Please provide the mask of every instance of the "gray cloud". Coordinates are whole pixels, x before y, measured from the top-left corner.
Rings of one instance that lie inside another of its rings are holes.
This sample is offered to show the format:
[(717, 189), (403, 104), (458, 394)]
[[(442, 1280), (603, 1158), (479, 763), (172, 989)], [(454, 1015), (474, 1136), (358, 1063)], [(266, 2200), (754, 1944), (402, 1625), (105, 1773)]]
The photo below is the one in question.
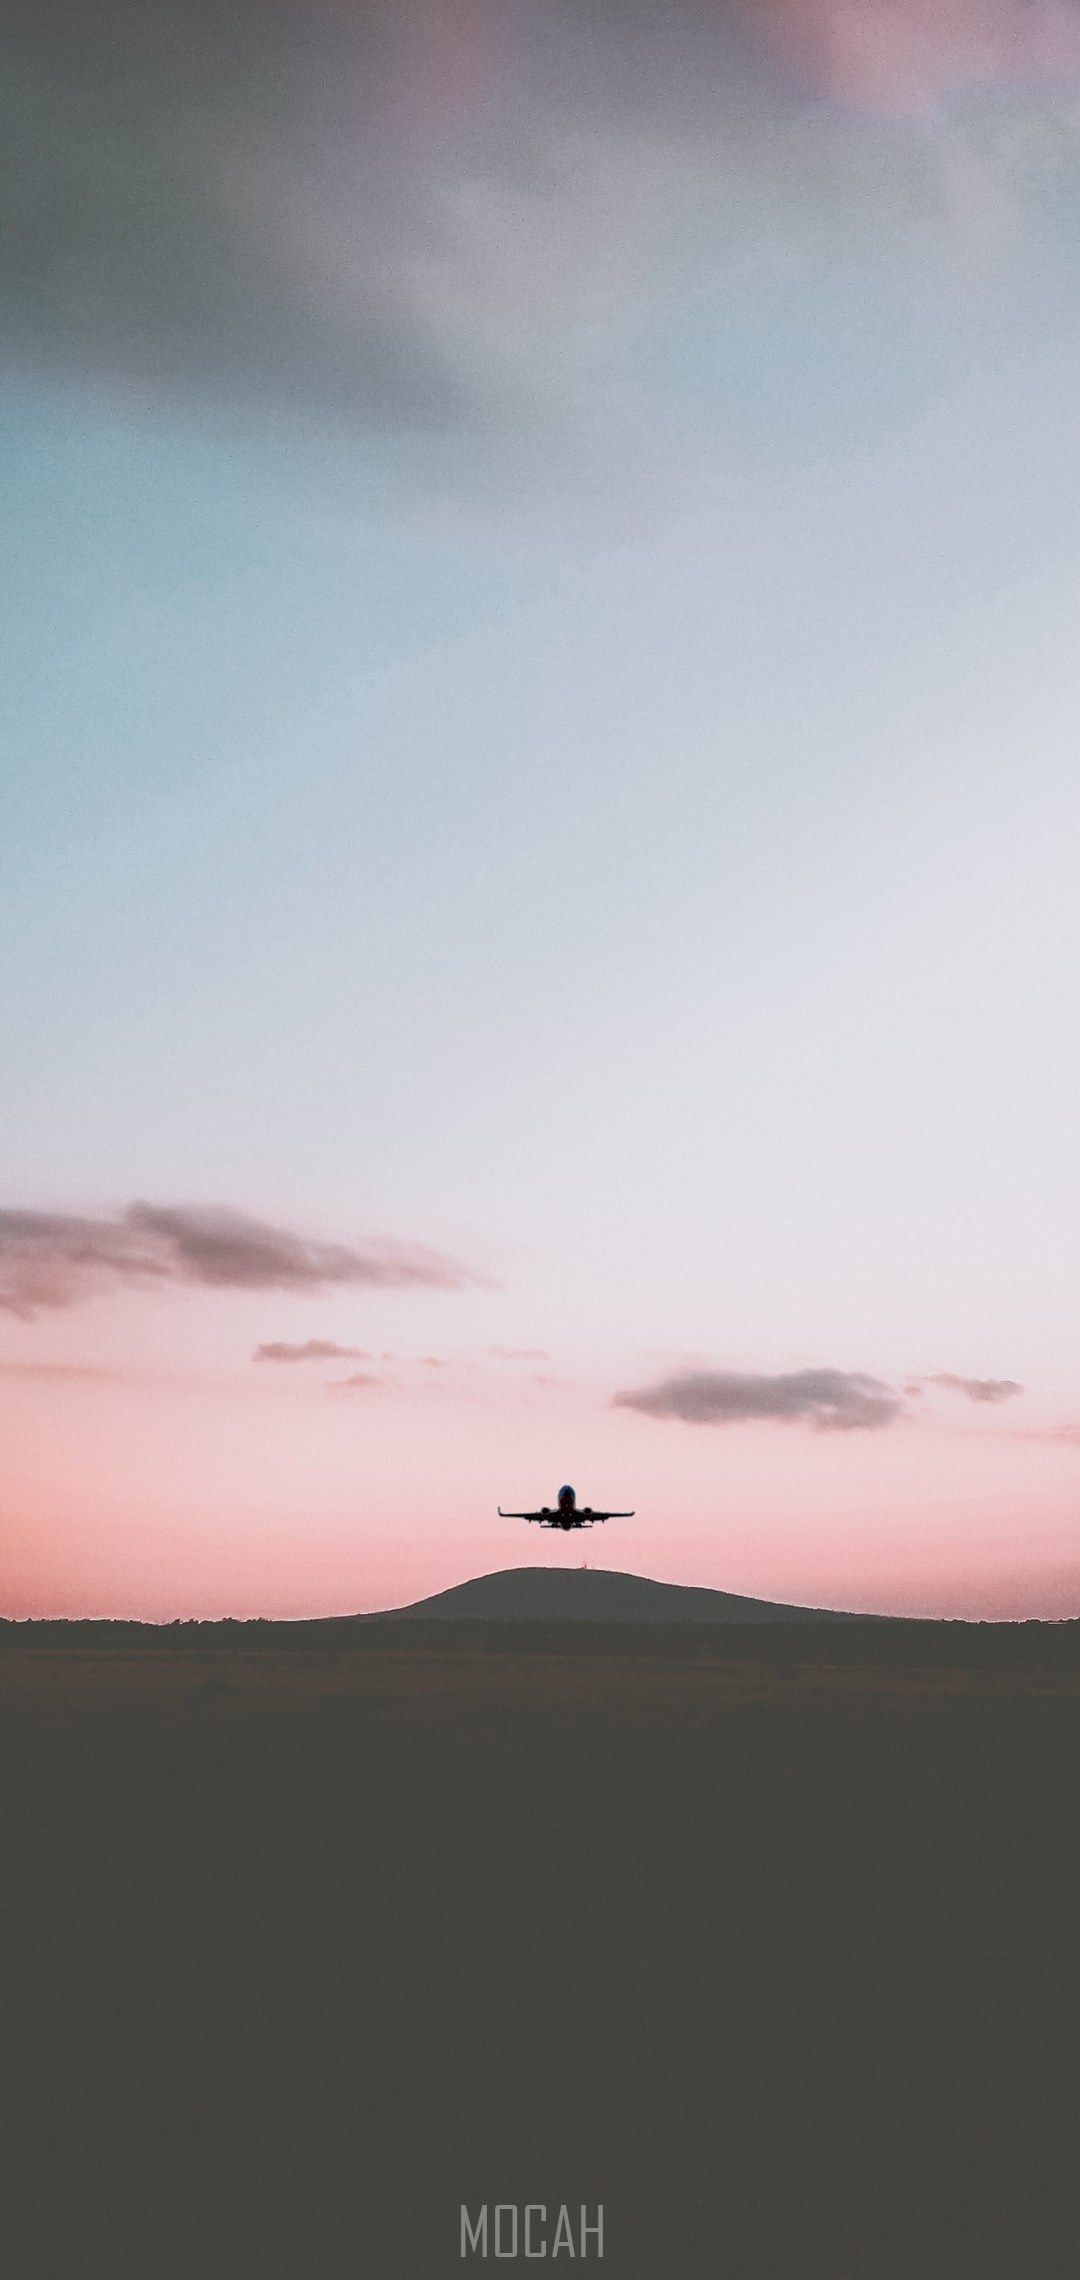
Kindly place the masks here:
[(939, 1372), (928, 1377), (924, 1382), (962, 1395), (974, 1402), (988, 1404), (998, 1403), (1022, 1393), (1025, 1389), (1019, 1382), (1006, 1379), (981, 1379), (959, 1375), (949, 1372)]
[(650, 1416), (699, 1424), (719, 1425), (752, 1420), (805, 1420), (819, 1430), (875, 1429), (892, 1423), (902, 1412), (902, 1402), (894, 1389), (873, 1376), (832, 1369), (810, 1369), (772, 1375), (716, 1371), (695, 1371), (672, 1376), (655, 1387), (615, 1394), (613, 1405), (633, 1409)]
[(0, 1209), (0, 1309), (26, 1319), (42, 1309), (61, 1307), (115, 1285), (193, 1284), (222, 1289), (316, 1291), (336, 1285), (460, 1289), (483, 1280), (459, 1261), (430, 1248), (379, 1237), (355, 1246), (315, 1240), (259, 1221), (226, 1206), (153, 1206), (140, 1201), (113, 1218), (92, 1218), (58, 1213)]
[(382, 1382), (377, 1376), (361, 1373), (355, 1373), (344, 1379), (331, 1382), (329, 1390), (336, 1393), (363, 1390), (379, 1386)]
[(310, 1339), (301, 1343), (274, 1341), (262, 1343), (255, 1349), (252, 1359), (257, 1362), (298, 1363), (308, 1361), (345, 1360), (371, 1360), (371, 1354), (367, 1351), (321, 1339)]

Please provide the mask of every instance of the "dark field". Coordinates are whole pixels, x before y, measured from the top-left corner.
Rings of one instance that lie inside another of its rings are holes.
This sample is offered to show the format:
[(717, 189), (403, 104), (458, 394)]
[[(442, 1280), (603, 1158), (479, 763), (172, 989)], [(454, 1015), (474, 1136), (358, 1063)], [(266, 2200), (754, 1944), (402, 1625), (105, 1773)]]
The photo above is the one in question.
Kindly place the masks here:
[(1080, 2273), (1080, 1682), (1063, 1650), (1014, 1635), (995, 1663), (963, 1644), (918, 1663), (828, 1644), (656, 1640), (446, 1640), (405, 1640), (367, 1652), (57, 1650), (10, 1642), (0, 1657), (4, 2280), (441, 2280), (459, 2271), (460, 2202), (604, 2203), (610, 2280), (1057, 2280)]

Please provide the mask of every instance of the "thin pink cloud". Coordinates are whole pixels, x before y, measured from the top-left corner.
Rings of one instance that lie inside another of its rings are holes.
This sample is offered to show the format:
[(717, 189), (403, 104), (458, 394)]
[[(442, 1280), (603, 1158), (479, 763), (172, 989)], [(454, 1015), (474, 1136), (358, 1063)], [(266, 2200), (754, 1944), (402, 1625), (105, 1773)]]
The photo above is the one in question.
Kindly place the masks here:
[(941, 98), (967, 88), (1005, 83), (1064, 82), (1080, 77), (1080, 11), (1067, 0), (742, 0), (742, 8), (759, 42), (793, 72), (840, 103), (869, 110), (902, 113), (922, 110)]
[(1080, 1448), (1080, 1423), (1067, 1422), (1062, 1424), (1011, 1429), (994, 1435), (994, 1438), (1017, 1440), (1046, 1446), (1073, 1447)]
[(253, 1358), (256, 1362), (274, 1362), (291, 1364), (310, 1361), (345, 1360), (369, 1361), (373, 1358), (369, 1351), (343, 1345), (331, 1340), (313, 1338), (300, 1343), (277, 1340), (260, 1344), (254, 1351)]
[(0, 1377), (45, 1382), (98, 1384), (127, 1382), (127, 1373), (115, 1369), (86, 1364), (4, 1361), (0, 1366)]

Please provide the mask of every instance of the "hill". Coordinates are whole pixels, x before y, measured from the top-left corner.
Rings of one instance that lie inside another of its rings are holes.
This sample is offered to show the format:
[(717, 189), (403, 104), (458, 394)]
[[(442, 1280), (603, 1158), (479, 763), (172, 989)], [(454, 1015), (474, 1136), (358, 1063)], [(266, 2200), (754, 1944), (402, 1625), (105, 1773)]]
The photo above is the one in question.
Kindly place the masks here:
[(409, 1606), (367, 1618), (382, 1621), (404, 1618), (442, 1620), (683, 1624), (803, 1622), (840, 1619), (834, 1611), (773, 1603), (707, 1588), (675, 1585), (624, 1572), (595, 1569), (554, 1569), (530, 1567), (490, 1573), (459, 1584)]

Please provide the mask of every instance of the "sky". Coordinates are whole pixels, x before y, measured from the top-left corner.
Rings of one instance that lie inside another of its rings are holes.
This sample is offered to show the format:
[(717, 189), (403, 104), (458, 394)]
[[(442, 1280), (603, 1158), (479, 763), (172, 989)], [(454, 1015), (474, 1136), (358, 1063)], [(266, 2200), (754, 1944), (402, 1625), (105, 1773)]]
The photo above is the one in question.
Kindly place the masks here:
[[(10, 1615), (287, 1616), (394, 1606), (493, 1567), (589, 1563), (809, 1604), (976, 1617), (1080, 1614), (1080, 1239), (1076, 1220), (1080, 839), (1080, 5), (1059, 0), (421, 0), (409, 10), (337, 0), (12, 0), (0, 38), (0, 517), (0, 1610)], [(503, 1521), (495, 1508), (552, 1502), (561, 1483), (635, 1518), (566, 1540)]]

